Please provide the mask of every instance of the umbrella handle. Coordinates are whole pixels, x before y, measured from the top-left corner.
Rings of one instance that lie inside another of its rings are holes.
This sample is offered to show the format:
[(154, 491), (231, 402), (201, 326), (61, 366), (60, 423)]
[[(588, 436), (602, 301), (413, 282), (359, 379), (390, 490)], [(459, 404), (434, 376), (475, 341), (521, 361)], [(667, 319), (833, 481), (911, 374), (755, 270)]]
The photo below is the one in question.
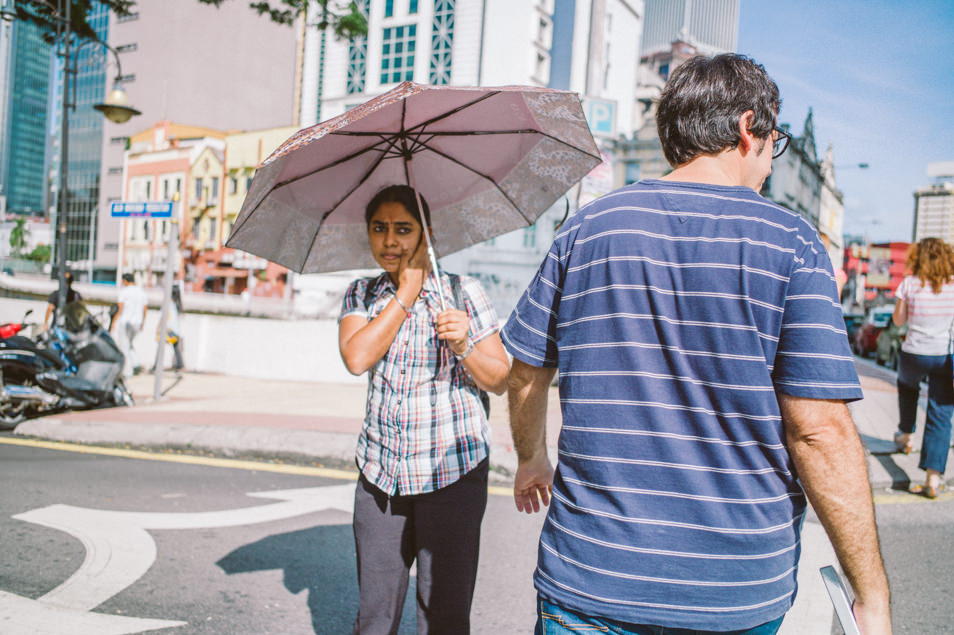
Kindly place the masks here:
[(423, 231), (426, 240), (428, 255), (436, 278), (441, 311), (446, 310), (446, 304), (435, 252), (433, 246), (429, 229), (427, 225), (420, 194), (417, 188), (411, 158), (405, 158), (405, 163), (410, 187), (414, 190), (417, 205)]

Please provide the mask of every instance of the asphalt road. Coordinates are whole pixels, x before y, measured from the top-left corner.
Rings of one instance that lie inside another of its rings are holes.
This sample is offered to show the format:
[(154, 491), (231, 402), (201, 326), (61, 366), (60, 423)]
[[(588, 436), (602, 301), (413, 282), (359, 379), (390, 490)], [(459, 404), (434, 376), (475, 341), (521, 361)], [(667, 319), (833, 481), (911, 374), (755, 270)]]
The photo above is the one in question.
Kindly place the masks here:
[[(86, 634), (133, 633), (156, 629), (170, 633), (349, 633), (356, 607), (356, 582), (349, 507), (352, 482), (331, 471), (305, 467), (261, 464), (157, 454), (148, 459), (0, 444), (0, 537), (0, 633), (35, 632)], [(951, 599), (954, 594), (954, 496), (933, 502), (901, 492), (879, 492), (876, 498), (879, 528), (892, 587), (895, 633), (928, 634), (953, 633)], [(534, 620), (532, 576), (541, 516), (515, 513), (511, 498), (496, 490), (490, 499), (483, 527), (481, 563), (473, 612), (474, 634), (530, 633)], [(401, 633), (415, 633), (413, 583), (407, 599)], [(785, 623), (786, 633), (827, 632)]]
[[(30, 624), (44, 625), (50, 633), (93, 634), (143, 632), (146, 628), (165, 627), (168, 633), (349, 633), (356, 609), (357, 586), (349, 506), (354, 481), (313, 475), (317, 472), (285, 465), (292, 473), (144, 460), (0, 444), (0, 478), (4, 484), (0, 518), (0, 632), (32, 632)], [(534, 618), (534, 594), (531, 581), (541, 517), (517, 514), (509, 497), (491, 495), (483, 528), (482, 555), (473, 615), (474, 633), (530, 633)], [(416, 633), (412, 579), (400, 633)], [(14, 615), (19, 628), (3, 621)]]

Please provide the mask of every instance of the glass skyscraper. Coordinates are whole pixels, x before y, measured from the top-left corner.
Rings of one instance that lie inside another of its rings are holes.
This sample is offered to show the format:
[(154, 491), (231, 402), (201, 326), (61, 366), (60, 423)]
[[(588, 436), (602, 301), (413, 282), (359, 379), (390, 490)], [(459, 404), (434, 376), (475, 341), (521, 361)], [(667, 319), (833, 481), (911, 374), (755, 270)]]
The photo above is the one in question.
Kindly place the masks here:
[[(67, 262), (86, 261), (95, 257), (95, 233), (97, 229), (103, 130), (103, 115), (92, 108), (93, 104), (103, 102), (106, 85), (108, 50), (97, 44), (82, 46), (82, 41), (73, 41), (72, 51), (80, 51), (75, 57), (76, 76), (71, 77), (70, 95), (64, 96), (75, 104), (75, 110), (71, 110), (69, 116), (68, 160), (67, 253)], [(56, 107), (52, 109), (54, 132), (52, 136), (51, 171), (54, 190), (59, 188), (60, 139), (63, 90), (63, 59), (57, 59), (57, 74)], [(107, 41), (109, 14), (108, 6), (94, 0), (86, 19), (101, 41)]]
[(5, 173), (1, 180), (5, 185), (7, 200), (7, 213), (45, 215), (46, 184), (45, 165), (47, 145), (47, 116), (52, 46), (43, 39), (43, 30), (36, 25), (25, 21), (17, 21), (12, 28), (10, 79), (6, 95), (0, 90), (0, 98), (8, 98), (7, 128), (3, 136), (4, 146), (0, 151), (4, 156), (3, 166)]

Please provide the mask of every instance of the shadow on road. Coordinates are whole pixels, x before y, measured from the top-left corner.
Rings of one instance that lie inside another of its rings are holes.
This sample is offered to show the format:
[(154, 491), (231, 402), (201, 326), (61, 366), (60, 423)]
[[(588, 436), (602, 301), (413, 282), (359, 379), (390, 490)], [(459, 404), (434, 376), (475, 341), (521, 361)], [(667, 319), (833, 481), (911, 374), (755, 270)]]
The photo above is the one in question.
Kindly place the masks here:
[[(321, 526), (293, 532), (272, 535), (234, 550), (216, 563), (228, 575), (278, 569), (284, 572), (284, 587), (293, 594), (308, 590), (308, 602), (314, 633), (326, 634), (350, 633), (357, 610), (358, 593), (353, 533), (350, 524)], [(400, 633), (416, 633), (414, 590), (415, 582), (412, 578), (404, 607)]]

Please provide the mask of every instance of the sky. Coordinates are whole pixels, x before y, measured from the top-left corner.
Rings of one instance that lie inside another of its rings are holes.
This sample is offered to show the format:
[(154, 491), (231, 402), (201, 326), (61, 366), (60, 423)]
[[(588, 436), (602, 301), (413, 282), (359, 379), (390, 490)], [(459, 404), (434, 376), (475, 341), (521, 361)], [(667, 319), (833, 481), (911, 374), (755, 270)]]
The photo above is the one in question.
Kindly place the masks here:
[[(845, 198), (844, 234), (865, 236), (873, 242), (913, 240), (914, 191), (933, 182), (927, 174), (928, 162), (954, 161), (954, 0), (741, 0), (738, 51), (764, 65), (779, 87), (783, 101), (779, 121), (790, 124), (793, 132), (800, 136), (809, 108), (813, 111), (815, 142), (821, 160), (829, 144), (833, 145), (836, 181)], [(860, 163), (869, 163), (867, 170), (855, 167)]]

